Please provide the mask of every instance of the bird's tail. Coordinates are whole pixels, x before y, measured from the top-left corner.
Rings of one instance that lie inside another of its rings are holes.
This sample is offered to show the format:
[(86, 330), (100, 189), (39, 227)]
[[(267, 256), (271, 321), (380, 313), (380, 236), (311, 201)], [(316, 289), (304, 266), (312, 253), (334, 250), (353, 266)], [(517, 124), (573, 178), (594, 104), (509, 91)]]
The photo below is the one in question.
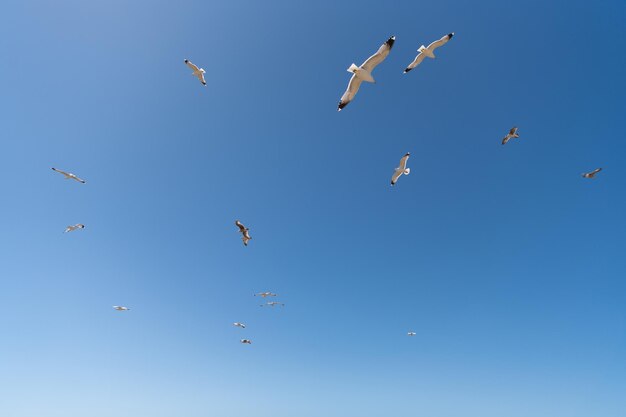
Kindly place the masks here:
[(409, 169), (411, 168), (407, 168), (404, 170), (404, 174), (407, 175), (409, 175), (411, 170)]
[(435, 57), (434, 53), (423, 45), (422, 45), (418, 48), (418, 52), (424, 53), (427, 56), (431, 58), (435, 58)]
[(520, 137), (519, 134), (517, 134), (517, 133), (512, 136), (515, 138), (519, 138)]
[(353, 62), (347, 70), (347, 71), (351, 73), (355, 73), (359, 68), (360, 67), (356, 66)]

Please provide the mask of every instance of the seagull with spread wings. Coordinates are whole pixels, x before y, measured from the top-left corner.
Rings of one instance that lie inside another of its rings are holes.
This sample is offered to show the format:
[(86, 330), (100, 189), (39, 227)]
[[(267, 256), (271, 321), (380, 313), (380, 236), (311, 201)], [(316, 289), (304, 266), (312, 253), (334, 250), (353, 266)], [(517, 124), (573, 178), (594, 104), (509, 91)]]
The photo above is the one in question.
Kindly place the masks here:
[(72, 179), (84, 184), (87, 182), (83, 180), (78, 177), (72, 173), (69, 173), (52, 167), (51, 169), (54, 171), (59, 173), (65, 176), (65, 179)]
[(75, 224), (77, 225), (73, 225), (67, 226), (67, 227), (64, 232), (65, 233), (71, 232), (77, 229), (83, 229), (86, 227), (82, 224)]
[(206, 86), (207, 84), (204, 77), (205, 71), (203, 68), (200, 68), (188, 60), (186, 58), (184, 61), (187, 66), (192, 69), (193, 72), (192, 75), (198, 78), (203, 85)]
[(254, 294), (256, 296), (260, 296), (264, 298), (269, 296), (272, 297), (278, 296), (277, 295), (277, 294), (269, 292), (263, 292)]
[(410, 71), (420, 64), (426, 56), (432, 59), (435, 59), (434, 50), (442, 46), (450, 40), (454, 36), (454, 32), (444, 36), (440, 39), (431, 43), (428, 47), (421, 45), (418, 50), (419, 53), (413, 61), (407, 67), (404, 71), (405, 74)]
[(593, 179), (598, 172), (602, 171), (602, 168), (598, 168), (592, 171), (587, 173), (583, 173), (581, 177)]
[(240, 343), (245, 344), (252, 344), (252, 341), (248, 339), (242, 339), (241, 338)]
[(262, 307), (264, 306), (275, 307), (276, 305), (280, 305), (284, 307), (285, 305), (286, 304), (274, 301), (271, 301), (264, 304), (259, 305)]
[(416, 336), (416, 333), (414, 332), (408, 332), (407, 335), (410, 336)]
[(122, 306), (113, 306), (114, 309), (118, 311), (126, 311), (130, 310), (130, 308)]
[(519, 135), (517, 134), (518, 128), (516, 127), (512, 127), (514, 128), (511, 128), (508, 134), (504, 137), (502, 141), (502, 145), (505, 145), (510, 139), (515, 138), (519, 138)]
[(251, 238), (249, 234), (249, 228), (245, 227), (239, 220), (236, 220), (235, 224), (239, 228), (239, 232), (242, 234), (242, 240), (245, 246), (247, 246), (249, 241)]
[(338, 105), (338, 111), (341, 111), (348, 103), (352, 101), (354, 97), (357, 93), (363, 81), (375, 83), (375, 81), (371, 74), (375, 67), (381, 63), (387, 56), (391, 50), (395, 41), (395, 36), (391, 36), (385, 43), (383, 43), (376, 53), (368, 58), (359, 68), (354, 63), (346, 70), (353, 74), (349, 82), (347, 89), (343, 95)]
[(406, 167), (408, 159), (410, 155), (409, 151), (401, 158), (399, 166), (395, 169), (395, 170), (392, 176), (391, 181), (391, 186), (395, 185), (401, 175), (409, 175), (411, 169)]
[(238, 322), (233, 323), (234, 326), (239, 327), (243, 329), (247, 328), (246, 327), (246, 325), (242, 323)]

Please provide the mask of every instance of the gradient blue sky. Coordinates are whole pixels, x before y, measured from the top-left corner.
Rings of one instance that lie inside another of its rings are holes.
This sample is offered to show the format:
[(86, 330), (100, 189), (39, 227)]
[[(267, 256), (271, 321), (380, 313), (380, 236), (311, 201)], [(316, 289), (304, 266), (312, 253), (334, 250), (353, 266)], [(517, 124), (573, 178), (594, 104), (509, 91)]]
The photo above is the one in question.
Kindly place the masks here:
[[(336, 417), (415, 416), (434, 417), (623, 417), (626, 409), (626, 221), (624, 114), (626, 110), (626, 3), (622, 1), (448, 1), (426, 2), (314, 1), (7, 1), (0, 6), (2, 175), (2, 239), (0, 243), (0, 330), (0, 415), (8, 417), (205, 417)], [(368, 57), (392, 34), (398, 37), (390, 56), (375, 71), (376, 85), (364, 84), (354, 101), (340, 114), (335, 109), (350, 77), (345, 68)], [(454, 30), (456, 37), (412, 73), (401, 74), (418, 47)], [(392, 189), (388, 180), (400, 157), (409, 150), (412, 173)], [(277, 291), (285, 309), (261, 309), (253, 292)], [(208, 87), (202, 87), (182, 62), (186, 57), (207, 70)], [(238, 218), (250, 227), (253, 240), (245, 249), (233, 223)], [(49, 169), (54, 166), (85, 177), (87, 185), (66, 181)], [(499, 140), (515, 124), (522, 138), (502, 147)], [(600, 166), (606, 169), (593, 181), (581, 179), (580, 174)], [(82, 222), (84, 230), (63, 235), (64, 226)], [(113, 311), (115, 303), (133, 308), (128, 314)], [(248, 329), (233, 328), (233, 321), (246, 322)], [(253, 346), (239, 344), (242, 336), (254, 340)]]

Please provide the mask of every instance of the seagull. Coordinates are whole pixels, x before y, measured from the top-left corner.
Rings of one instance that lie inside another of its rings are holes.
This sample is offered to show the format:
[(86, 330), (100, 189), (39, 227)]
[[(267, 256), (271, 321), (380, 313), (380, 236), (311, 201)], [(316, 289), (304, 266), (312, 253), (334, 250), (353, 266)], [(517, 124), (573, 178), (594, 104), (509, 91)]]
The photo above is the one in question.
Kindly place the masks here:
[(64, 232), (65, 233), (71, 232), (75, 230), (81, 228), (79, 229), (83, 229), (86, 227), (82, 224), (75, 224), (77, 225), (73, 225), (67, 226), (67, 227)]
[(508, 134), (504, 137), (502, 141), (502, 145), (505, 145), (510, 139), (515, 138), (519, 138), (519, 136), (517, 133), (518, 128), (516, 127), (512, 127), (514, 128), (511, 128)]
[(199, 68), (194, 64), (189, 61), (189, 60), (185, 59), (184, 61), (187, 66), (193, 70), (193, 75), (198, 78), (203, 85), (206, 86), (206, 82), (204, 77), (205, 71), (204, 69), (200, 68)]
[(239, 327), (245, 329), (246, 327), (246, 325), (242, 323), (236, 322), (232, 324), (237, 327)]
[(359, 68), (353, 62), (347, 71), (353, 74), (349, 82), (347, 89), (343, 95), (338, 105), (338, 111), (341, 111), (354, 97), (358, 91), (362, 82), (364, 81), (372, 83), (376, 83), (371, 74), (375, 67), (381, 63), (387, 56), (392, 48), (395, 41), (395, 36), (391, 36), (385, 43), (383, 43), (376, 53), (368, 58)]
[(236, 220), (235, 224), (236, 224), (242, 234), (242, 240), (245, 246), (247, 246), (249, 241), (251, 238), (249, 234), (249, 228), (247, 228), (238, 220)]
[(401, 175), (409, 175), (411, 169), (406, 167), (407, 161), (410, 155), (409, 151), (401, 158), (400, 163), (400, 165), (396, 168), (392, 176), (391, 180), (391, 184), (393, 187)]
[(581, 174), (583, 175), (581, 176), (585, 178), (589, 178), (593, 179), (598, 172), (602, 171), (602, 168), (597, 168), (591, 172)]
[(252, 341), (248, 339), (242, 339), (239, 341), (243, 344), (252, 344)]
[(416, 333), (414, 332), (408, 332), (407, 335), (410, 336), (416, 336)]
[(284, 307), (285, 304), (283, 303), (272, 301), (271, 301), (264, 304), (259, 305), (262, 307), (264, 306), (268, 306), (273, 307), (277, 305), (280, 305)]
[(54, 168), (55, 167), (51, 168), (51, 169), (65, 176), (65, 179), (72, 179), (82, 183), (86, 183), (87, 182), (79, 178), (75, 175), (71, 173), (70, 173)]
[(260, 292), (262, 293), (253, 294), (256, 296), (260, 296), (264, 298), (269, 296), (273, 297), (277, 296), (277, 294), (269, 292)]
[(113, 306), (114, 309), (118, 311), (126, 311), (131, 310), (127, 307), (121, 306)]
[(454, 32), (444, 36), (440, 39), (431, 43), (428, 47), (421, 45), (418, 50), (419, 53), (413, 61), (407, 67), (404, 71), (404, 74), (412, 70), (422, 62), (426, 56), (433, 59), (435, 58), (434, 51), (437, 48), (442, 46), (450, 40), (454, 36)]

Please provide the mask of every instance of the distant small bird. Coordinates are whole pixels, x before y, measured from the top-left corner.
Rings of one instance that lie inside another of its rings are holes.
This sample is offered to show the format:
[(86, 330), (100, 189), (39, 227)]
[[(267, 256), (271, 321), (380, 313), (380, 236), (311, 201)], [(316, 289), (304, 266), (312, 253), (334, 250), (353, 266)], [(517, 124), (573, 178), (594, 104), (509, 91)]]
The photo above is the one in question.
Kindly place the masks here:
[(264, 298), (269, 296), (273, 297), (277, 296), (277, 294), (269, 292), (263, 292), (254, 294), (256, 296), (260, 296)]
[(598, 168), (592, 171), (587, 173), (583, 173), (582, 176), (582, 177), (587, 178), (591, 178), (591, 179), (595, 177), (595, 175), (601, 171), (602, 171), (602, 168)]
[(114, 309), (118, 311), (126, 311), (130, 310), (130, 308), (122, 306), (113, 306)]
[(242, 233), (242, 240), (245, 246), (247, 246), (249, 241), (251, 238), (249, 234), (249, 228), (247, 228), (238, 220), (237, 219), (235, 223), (239, 229), (240, 233)]
[(242, 323), (236, 322), (232, 324), (237, 327), (239, 327), (245, 329), (246, 327), (246, 325)]
[(442, 46), (450, 40), (454, 36), (454, 32), (444, 36), (440, 39), (431, 43), (428, 47), (421, 45), (418, 50), (419, 53), (413, 61), (407, 67), (404, 71), (405, 74), (410, 71), (420, 64), (424, 60), (425, 56), (433, 59), (435, 58), (434, 51), (437, 48)]
[(407, 335), (410, 336), (416, 336), (416, 333), (414, 332), (408, 332)]
[(266, 306), (275, 307), (273, 306), (280, 305), (284, 307), (285, 304), (283, 303), (272, 301), (260, 305), (261, 307)]
[(243, 344), (252, 344), (252, 341), (248, 339), (242, 339), (239, 341)]
[(400, 165), (396, 168), (392, 176), (391, 181), (391, 186), (395, 185), (400, 176), (404, 174), (405, 175), (409, 175), (411, 169), (406, 167), (406, 166), (410, 153), (408, 152), (401, 158), (400, 163)]
[(72, 179), (84, 184), (87, 181), (82, 180), (72, 173), (70, 173), (57, 169), (53, 167), (51, 169), (65, 176), (65, 179)]
[(359, 68), (353, 62), (347, 71), (353, 74), (349, 82), (347, 89), (342, 96), (338, 105), (338, 111), (341, 111), (347, 104), (353, 100), (359, 89), (362, 82), (364, 81), (372, 83), (376, 83), (371, 74), (375, 67), (381, 63), (388, 55), (395, 41), (395, 36), (391, 36), (386, 42), (382, 44), (376, 53), (368, 58)]
[(512, 127), (514, 128), (511, 128), (508, 134), (504, 137), (502, 141), (502, 145), (505, 145), (510, 139), (515, 138), (519, 138), (519, 136), (517, 133), (518, 128), (516, 127)]
[(193, 75), (198, 78), (203, 85), (206, 86), (206, 82), (204, 77), (205, 71), (203, 68), (199, 68), (194, 64), (189, 61), (189, 60), (185, 59), (184, 61), (187, 66), (193, 70)]
[(75, 224), (77, 225), (73, 225), (67, 226), (67, 227), (64, 232), (65, 233), (71, 232), (77, 229), (83, 229), (86, 227), (82, 224)]

